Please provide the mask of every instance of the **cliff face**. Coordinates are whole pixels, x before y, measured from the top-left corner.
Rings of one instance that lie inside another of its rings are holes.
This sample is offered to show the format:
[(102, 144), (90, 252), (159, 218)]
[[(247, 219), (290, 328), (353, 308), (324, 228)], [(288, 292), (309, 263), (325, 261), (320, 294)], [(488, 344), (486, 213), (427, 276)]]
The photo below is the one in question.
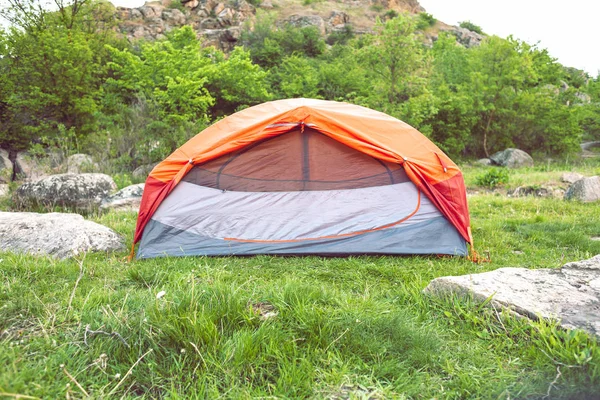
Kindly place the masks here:
[[(371, 31), (378, 17), (383, 18), (389, 14), (404, 12), (415, 14), (425, 11), (416, 0), (339, 0), (335, 1), (285, 0), (264, 0), (256, 7), (245, 0), (162, 0), (149, 2), (138, 8), (117, 8), (120, 32), (132, 41), (139, 39), (154, 40), (163, 38), (165, 33), (172, 29), (186, 25), (191, 25), (207, 46), (214, 46), (226, 51), (231, 50), (238, 42), (244, 22), (253, 19), (259, 9), (275, 14), (277, 25), (288, 23), (297, 26), (315, 26), (323, 36), (351, 25), (354, 32), (359, 34)], [(449, 30), (454, 32), (460, 42), (466, 45), (476, 44), (482, 39), (473, 36), (472, 32), (456, 27), (451, 27), (439, 22), (437, 30)], [(426, 34), (430, 41), (435, 40), (437, 36), (434, 32)]]

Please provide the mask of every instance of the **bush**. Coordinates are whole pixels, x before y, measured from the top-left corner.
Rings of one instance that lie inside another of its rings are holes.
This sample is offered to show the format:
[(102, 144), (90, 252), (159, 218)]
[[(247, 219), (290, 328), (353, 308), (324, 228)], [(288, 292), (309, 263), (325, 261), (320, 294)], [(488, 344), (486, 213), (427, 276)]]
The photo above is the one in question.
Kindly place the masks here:
[(479, 26), (469, 21), (462, 21), (464, 22), (460, 22), (459, 26), (463, 28), (467, 29), (473, 32), (475, 32), (479, 34), (483, 34), (482, 28)]
[(432, 15), (428, 13), (423, 12), (418, 15), (416, 26), (416, 30), (423, 30), (435, 24), (437, 20)]
[(479, 186), (487, 187), (491, 189), (507, 184), (509, 181), (509, 173), (507, 169), (503, 168), (494, 168), (487, 171), (487, 172), (476, 177), (476, 184)]

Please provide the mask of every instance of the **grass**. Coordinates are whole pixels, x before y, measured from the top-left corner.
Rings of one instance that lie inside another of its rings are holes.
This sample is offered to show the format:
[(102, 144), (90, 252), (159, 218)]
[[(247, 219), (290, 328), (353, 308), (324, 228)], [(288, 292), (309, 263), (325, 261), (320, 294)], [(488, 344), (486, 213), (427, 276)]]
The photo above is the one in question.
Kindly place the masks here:
[[(463, 258), (413, 257), (271, 257), (165, 258), (126, 263), (124, 254), (89, 254), (82, 258), (64, 261), (4, 253), (0, 257), (0, 396), (124, 398), (374, 398), (545, 398), (600, 399), (600, 349), (597, 340), (579, 331), (565, 331), (549, 322), (532, 322), (497, 313), (465, 298), (436, 299), (422, 295), (422, 289), (435, 277), (481, 272), (503, 267), (552, 268), (600, 253), (600, 242), (590, 239), (600, 235), (600, 205), (538, 198), (506, 198), (492, 193), (469, 197), (476, 248), (491, 255), (492, 263), (474, 264)], [(114, 229), (131, 241), (136, 217), (134, 213), (111, 213), (89, 217)], [(468, 185), (484, 167), (465, 168)], [(526, 172), (511, 172), (513, 179), (520, 179)], [(581, 170), (587, 174), (598, 168), (592, 165)], [(538, 171), (552, 177), (558, 170)]]

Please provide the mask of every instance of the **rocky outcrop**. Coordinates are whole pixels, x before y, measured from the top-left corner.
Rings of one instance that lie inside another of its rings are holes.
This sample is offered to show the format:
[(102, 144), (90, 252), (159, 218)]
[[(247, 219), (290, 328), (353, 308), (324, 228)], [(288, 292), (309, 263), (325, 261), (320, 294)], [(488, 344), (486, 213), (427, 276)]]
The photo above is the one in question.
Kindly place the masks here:
[(47, 206), (51, 206), (58, 205), (80, 209), (93, 209), (98, 207), (103, 199), (107, 197), (118, 188), (111, 177), (107, 175), (90, 173), (91, 174), (61, 174), (49, 176), (33, 182), (28, 182), (20, 186), (16, 191), (16, 198), (17, 202), (23, 205), (37, 204)]
[(255, 8), (245, 0), (224, 1), (212, 0), (198, 0), (184, 1), (180, 10), (177, 6), (177, 0), (171, 2), (148, 2), (144, 6), (132, 9), (118, 7), (119, 31), (131, 40), (141, 39), (150, 40), (162, 39), (169, 30), (187, 25), (191, 25), (200, 37), (205, 37), (204, 46), (213, 45), (225, 51), (231, 50), (239, 39), (242, 22), (255, 15)]
[(570, 186), (567, 190), (565, 194), (565, 200), (577, 200), (585, 202), (591, 202), (600, 201), (600, 176), (592, 176), (594, 177), (585, 178), (578, 180)]
[(582, 329), (600, 337), (600, 254), (590, 259), (566, 264), (559, 270), (547, 269), (503, 268), (489, 272), (468, 275), (443, 277), (434, 279), (423, 292), (433, 295), (468, 295), (479, 301), (491, 298), (490, 304), (497, 307), (504, 307), (519, 315), (534, 319), (542, 318), (558, 320), (563, 327), (571, 329)]
[(126, 187), (113, 195), (108, 197), (103, 200), (99, 208), (104, 211), (108, 210), (121, 211), (138, 211), (139, 209), (144, 188), (144, 184), (134, 184)]
[(67, 258), (84, 252), (95, 251), (105, 252), (126, 250), (124, 244), (120, 236), (110, 229), (101, 225), (84, 219), (81, 215), (75, 214), (56, 213), (42, 214), (34, 213), (0, 212), (0, 250), (18, 253), (26, 253), (38, 255), (49, 255), (61, 259)]
[[(242, 24), (256, 15), (256, 8), (246, 0), (163, 0), (148, 2), (141, 7), (132, 9), (117, 7), (117, 14), (119, 21), (118, 30), (130, 40), (154, 40), (164, 38), (167, 31), (186, 25), (191, 25), (197, 33), (198, 37), (203, 37), (203, 46), (214, 46), (227, 52), (238, 44), (241, 33)], [(279, 0), (263, 0), (258, 7), (272, 11), (276, 14), (278, 27), (289, 23), (297, 27), (314, 26), (323, 36), (341, 30), (350, 24), (355, 34), (371, 32), (378, 18), (382, 18), (388, 10), (416, 14), (425, 11), (417, 0), (341, 0), (337, 2), (321, 2), (318, 8), (305, 6), (301, 1), (282, 4)], [(451, 27), (446, 30), (451, 30), (460, 42), (466, 45), (474, 45), (482, 39), (475, 33), (462, 28)], [(350, 15), (353, 13), (360, 16), (351, 21)]]
[(98, 165), (94, 163), (94, 162), (91, 156), (86, 154), (75, 154), (67, 157), (67, 173), (74, 174), (97, 171)]
[(495, 164), (509, 168), (518, 168), (522, 167), (533, 166), (534, 164), (533, 160), (531, 156), (522, 150), (511, 148), (506, 149), (506, 150), (493, 154), (490, 158)]

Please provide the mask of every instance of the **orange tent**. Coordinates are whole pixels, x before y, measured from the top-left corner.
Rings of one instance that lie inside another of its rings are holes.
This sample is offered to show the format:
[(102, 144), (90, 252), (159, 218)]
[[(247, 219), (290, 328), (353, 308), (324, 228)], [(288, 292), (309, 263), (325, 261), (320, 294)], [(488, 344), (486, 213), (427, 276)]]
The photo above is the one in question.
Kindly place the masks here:
[[(140, 258), (164, 255), (219, 254), (390, 253), (438, 253), (467, 255), (465, 242), (472, 243), (466, 193), (462, 173), (452, 160), (422, 134), (404, 122), (380, 112), (347, 103), (308, 99), (290, 99), (265, 103), (240, 111), (214, 124), (191, 139), (154, 168), (147, 179), (138, 217), (133, 244), (142, 241), (138, 253)], [(421, 236), (435, 234), (436, 230), (450, 231), (448, 242), (440, 247)], [(435, 228), (417, 229), (417, 225), (424, 226), (441, 216), (446, 223)], [(379, 230), (378, 236), (370, 236), (361, 249), (361, 238)], [(401, 236), (413, 242), (395, 246)], [(427, 215), (419, 212), (431, 204)], [(383, 240), (386, 248), (377, 248)], [(414, 244), (427, 241), (425, 247)]]

